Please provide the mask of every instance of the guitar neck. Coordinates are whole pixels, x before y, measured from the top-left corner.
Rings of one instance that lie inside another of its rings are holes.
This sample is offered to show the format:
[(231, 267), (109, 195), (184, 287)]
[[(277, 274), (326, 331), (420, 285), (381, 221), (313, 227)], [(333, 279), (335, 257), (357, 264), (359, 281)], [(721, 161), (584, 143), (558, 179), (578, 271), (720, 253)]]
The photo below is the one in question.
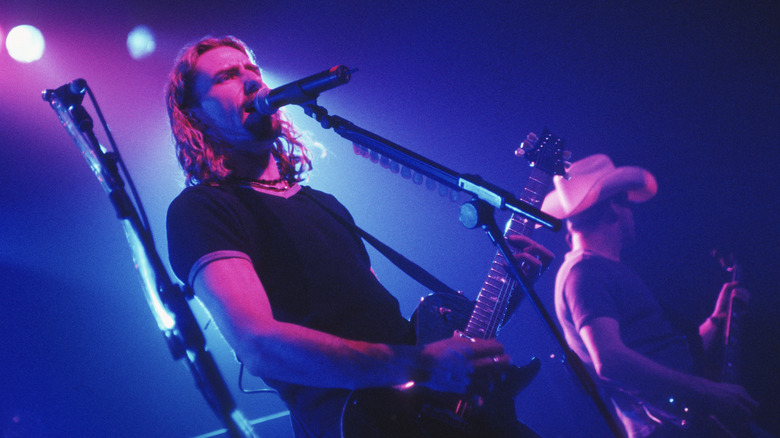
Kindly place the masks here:
[[(746, 314), (745, 302), (731, 298), (729, 304), (728, 315), (724, 329), (724, 343), (723, 360), (721, 366), (721, 382), (735, 384), (740, 384), (740, 347), (741, 317)], [(735, 263), (729, 268), (732, 274), (732, 281), (741, 281), (741, 270), (738, 264)]]
[[(475, 338), (487, 339), (495, 337), (503, 320), (514, 289), (516, 285), (516, 281), (507, 268), (507, 263), (500, 251), (497, 251), (486, 279), (477, 298), (474, 310), (464, 330), (467, 336)], [(552, 181), (552, 175), (533, 166), (531, 173), (520, 200), (535, 207), (540, 207)], [(512, 214), (503, 237), (520, 234), (530, 236), (535, 226), (533, 222), (517, 214)]]

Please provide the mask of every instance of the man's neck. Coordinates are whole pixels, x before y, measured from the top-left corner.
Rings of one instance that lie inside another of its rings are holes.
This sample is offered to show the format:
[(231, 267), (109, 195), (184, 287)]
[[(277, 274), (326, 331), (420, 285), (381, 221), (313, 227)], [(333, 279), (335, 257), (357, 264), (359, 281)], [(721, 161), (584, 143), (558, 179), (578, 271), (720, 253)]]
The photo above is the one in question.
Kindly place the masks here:
[(281, 178), (275, 159), (269, 151), (266, 155), (257, 155), (250, 153), (244, 153), (238, 154), (233, 157), (233, 162), (234, 171), (233, 175), (239, 178), (252, 179), (271, 181)]

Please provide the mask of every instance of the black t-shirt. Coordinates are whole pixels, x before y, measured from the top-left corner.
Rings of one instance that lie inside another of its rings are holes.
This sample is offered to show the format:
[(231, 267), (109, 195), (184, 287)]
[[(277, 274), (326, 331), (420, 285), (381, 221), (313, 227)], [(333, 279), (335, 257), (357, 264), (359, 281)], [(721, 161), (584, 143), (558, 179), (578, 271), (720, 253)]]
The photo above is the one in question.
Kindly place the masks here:
[[(397, 300), (379, 283), (371, 271), (369, 258), (361, 239), (313, 201), (310, 196), (346, 220), (353, 222), (349, 213), (333, 196), (305, 187), (287, 199), (238, 186), (195, 186), (187, 188), (172, 202), (168, 212), (167, 228), (170, 261), (175, 274), (190, 286), (197, 271), (212, 259), (227, 256), (245, 257), (251, 261), (267, 293), (276, 320), (300, 325), (348, 339), (395, 344), (410, 344), (414, 342), (409, 322), (402, 317)], [(332, 421), (338, 421), (339, 398), (344, 398), (346, 391), (304, 387), (267, 379), (268, 384), (276, 388), (291, 410), (298, 435), (303, 433), (301, 428), (318, 433)]]

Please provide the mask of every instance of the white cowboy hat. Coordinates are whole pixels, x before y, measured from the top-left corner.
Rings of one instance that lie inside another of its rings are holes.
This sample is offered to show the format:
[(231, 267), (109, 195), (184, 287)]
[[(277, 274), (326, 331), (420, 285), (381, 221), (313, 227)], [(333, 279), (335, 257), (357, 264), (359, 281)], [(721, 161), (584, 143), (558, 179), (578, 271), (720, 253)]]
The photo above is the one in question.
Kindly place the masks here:
[(575, 215), (600, 202), (623, 192), (627, 192), (629, 201), (637, 203), (644, 202), (652, 198), (657, 192), (657, 183), (655, 177), (645, 169), (631, 166), (615, 167), (608, 156), (601, 154), (589, 156), (571, 164), (567, 172), (569, 179), (559, 176), (554, 176), (554, 183), (555, 189), (546, 196), (541, 210), (561, 220)]

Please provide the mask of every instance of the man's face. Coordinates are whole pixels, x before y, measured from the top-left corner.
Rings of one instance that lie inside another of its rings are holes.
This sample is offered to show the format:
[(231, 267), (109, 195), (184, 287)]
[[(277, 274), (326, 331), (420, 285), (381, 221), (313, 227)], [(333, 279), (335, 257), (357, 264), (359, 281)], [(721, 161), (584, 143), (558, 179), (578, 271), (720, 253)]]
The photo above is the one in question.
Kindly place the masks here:
[(619, 231), (621, 235), (621, 240), (624, 247), (632, 246), (636, 240), (636, 235), (633, 211), (632, 206), (627, 200), (620, 202), (613, 202), (613, 208), (618, 216)]
[(260, 88), (265, 87), (258, 67), (252, 63), (246, 54), (234, 48), (222, 46), (211, 50), (201, 55), (195, 65), (195, 93), (200, 105), (195, 111), (196, 116), (209, 127), (209, 131), (214, 135), (237, 148), (261, 152), (265, 152), (257, 149), (259, 143), (267, 147), (281, 133), (280, 125), (276, 116), (262, 116), (255, 111), (252, 104), (253, 97)]

